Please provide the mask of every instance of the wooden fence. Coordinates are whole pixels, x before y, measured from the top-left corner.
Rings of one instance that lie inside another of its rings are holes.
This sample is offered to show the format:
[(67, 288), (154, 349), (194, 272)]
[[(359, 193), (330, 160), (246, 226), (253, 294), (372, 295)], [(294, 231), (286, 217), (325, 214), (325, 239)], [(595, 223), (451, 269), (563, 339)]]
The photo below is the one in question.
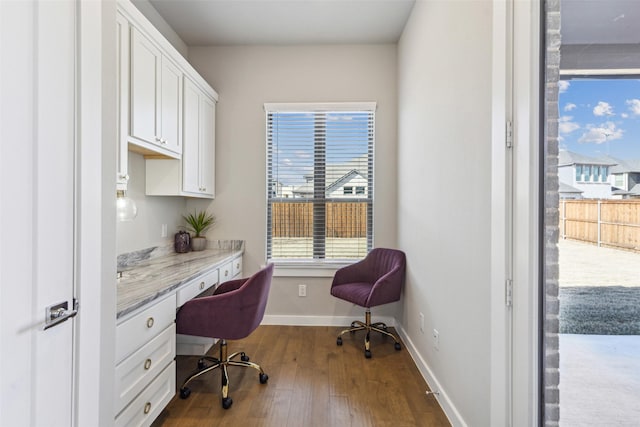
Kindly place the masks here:
[(629, 250), (640, 251), (640, 200), (561, 200), (559, 208), (560, 227), (560, 237), (595, 243), (599, 246), (607, 246)]
[[(362, 238), (367, 236), (367, 202), (329, 202), (325, 204), (326, 237), (351, 238)], [(273, 202), (271, 213), (272, 237), (286, 237), (305, 238), (313, 236), (313, 202)]]

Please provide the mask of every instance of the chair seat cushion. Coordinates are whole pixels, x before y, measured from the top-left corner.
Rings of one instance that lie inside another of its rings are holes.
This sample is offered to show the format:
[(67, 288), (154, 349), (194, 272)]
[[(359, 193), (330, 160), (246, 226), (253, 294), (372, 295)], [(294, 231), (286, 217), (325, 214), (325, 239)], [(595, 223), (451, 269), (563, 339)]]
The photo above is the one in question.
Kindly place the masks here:
[(353, 303), (363, 307), (368, 307), (367, 302), (371, 292), (372, 284), (365, 282), (354, 282), (332, 287), (331, 294), (336, 297)]

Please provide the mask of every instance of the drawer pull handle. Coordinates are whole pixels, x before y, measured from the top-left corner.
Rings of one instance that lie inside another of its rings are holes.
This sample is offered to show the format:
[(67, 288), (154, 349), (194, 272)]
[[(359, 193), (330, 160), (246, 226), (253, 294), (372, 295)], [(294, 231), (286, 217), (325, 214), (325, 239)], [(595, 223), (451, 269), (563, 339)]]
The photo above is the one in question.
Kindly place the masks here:
[(148, 328), (149, 328), (153, 327), (154, 323), (154, 319), (155, 318), (151, 317), (149, 319), (148, 317), (146, 324)]
[(238, 262), (236, 265), (236, 269), (237, 267), (239, 270), (240, 265)]
[(229, 273), (229, 271), (227, 270), (225, 270), (225, 277), (227, 277)]
[(152, 362), (151, 359), (146, 359), (144, 364), (144, 368), (145, 370), (149, 370), (151, 366)]
[(150, 412), (151, 408), (151, 403), (149, 402), (147, 402), (144, 407), (144, 414), (148, 414)]
[(200, 284), (200, 290), (203, 290), (205, 286), (205, 284), (206, 283), (202, 282)]

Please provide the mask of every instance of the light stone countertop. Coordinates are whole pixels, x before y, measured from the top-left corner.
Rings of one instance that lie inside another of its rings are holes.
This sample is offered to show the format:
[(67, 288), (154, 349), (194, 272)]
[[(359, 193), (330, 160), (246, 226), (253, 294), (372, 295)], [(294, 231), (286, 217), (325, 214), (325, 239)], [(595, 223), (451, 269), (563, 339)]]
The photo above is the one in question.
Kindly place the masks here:
[(117, 319), (157, 299), (174, 291), (181, 286), (206, 274), (218, 268), (242, 254), (244, 250), (244, 241), (210, 241), (206, 250), (184, 253), (175, 253), (172, 247), (155, 247), (118, 256), (118, 271), (122, 272), (122, 276), (117, 279)]

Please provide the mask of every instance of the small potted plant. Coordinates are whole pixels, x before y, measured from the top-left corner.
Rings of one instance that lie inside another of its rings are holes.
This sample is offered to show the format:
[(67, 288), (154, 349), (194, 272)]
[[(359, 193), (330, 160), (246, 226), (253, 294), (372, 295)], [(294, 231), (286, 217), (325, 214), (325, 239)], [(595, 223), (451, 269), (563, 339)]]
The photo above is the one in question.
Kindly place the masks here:
[(206, 248), (206, 236), (202, 235), (215, 223), (215, 217), (205, 211), (195, 212), (183, 216), (187, 224), (187, 229), (195, 234), (191, 238), (191, 249), (194, 251), (200, 251)]

